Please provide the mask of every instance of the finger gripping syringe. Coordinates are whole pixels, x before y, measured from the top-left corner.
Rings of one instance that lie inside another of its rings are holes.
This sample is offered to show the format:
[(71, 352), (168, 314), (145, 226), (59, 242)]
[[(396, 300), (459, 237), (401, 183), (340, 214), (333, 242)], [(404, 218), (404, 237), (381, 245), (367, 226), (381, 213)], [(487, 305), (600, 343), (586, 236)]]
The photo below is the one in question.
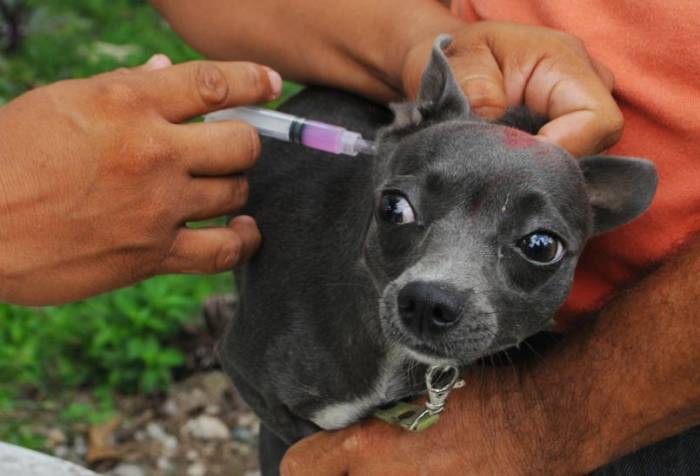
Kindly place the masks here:
[(260, 135), (294, 143), (299, 143), (311, 148), (338, 154), (355, 156), (359, 153), (366, 154), (374, 154), (374, 143), (364, 140), (360, 134), (341, 127), (306, 119), (288, 114), (257, 107), (238, 107), (223, 110), (208, 114), (205, 118), (206, 121), (237, 120), (243, 121), (255, 127)]

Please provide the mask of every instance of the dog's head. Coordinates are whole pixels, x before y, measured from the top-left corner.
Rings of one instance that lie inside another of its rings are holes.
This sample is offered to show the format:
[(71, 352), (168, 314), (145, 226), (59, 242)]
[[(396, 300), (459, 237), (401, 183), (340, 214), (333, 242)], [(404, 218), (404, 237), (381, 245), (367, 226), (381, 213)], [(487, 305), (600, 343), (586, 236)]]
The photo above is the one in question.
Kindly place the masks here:
[(451, 40), (443, 35), (437, 39), (416, 101), (394, 105), (395, 123), (379, 132), (375, 175), (377, 179), (375, 210), (365, 242), (365, 261), (381, 293), (380, 316), (387, 339), (402, 345), (417, 359), (431, 363), (448, 361), (464, 364), (518, 342), (546, 327), (570, 290), (578, 258), (588, 238), (634, 219), (648, 207), (655, 191), (656, 177), (654, 166), (645, 160), (604, 156), (575, 159), (560, 148), (516, 129), (476, 119), (453, 77), (443, 50)]

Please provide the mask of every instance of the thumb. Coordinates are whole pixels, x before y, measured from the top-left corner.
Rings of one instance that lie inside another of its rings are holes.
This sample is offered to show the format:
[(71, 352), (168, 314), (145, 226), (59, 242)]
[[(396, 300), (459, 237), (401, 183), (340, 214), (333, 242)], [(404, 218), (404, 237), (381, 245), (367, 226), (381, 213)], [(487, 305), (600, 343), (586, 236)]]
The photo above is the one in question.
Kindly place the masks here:
[(499, 65), (488, 46), (481, 44), (460, 52), (459, 56), (454, 56), (449, 59), (456, 81), (468, 99), (473, 112), (484, 119), (497, 119), (505, 114), (508, 104), (503, 75)]

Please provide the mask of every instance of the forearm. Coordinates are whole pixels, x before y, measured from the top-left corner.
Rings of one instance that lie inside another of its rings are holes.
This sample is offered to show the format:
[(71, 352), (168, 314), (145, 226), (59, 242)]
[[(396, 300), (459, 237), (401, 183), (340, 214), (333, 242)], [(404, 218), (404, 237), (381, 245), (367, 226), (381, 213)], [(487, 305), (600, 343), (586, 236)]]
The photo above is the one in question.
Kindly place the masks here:
[(409, 47), (420, 39), (457, 29), (464, 24), (452, 16), (442, 4), (435, 0), (340, 0), (333, 2), (321, 2), (310, 0), (203, 0), (195, 3), (173, 0), (150, 0), (153, 4), (188, 43), (203, 54), (216, 59), (245, 59), (268, 65), (281, 72), (285, 78), (304, 83), (328, 85), (345, 89), (380, 100), (396, 100), (402, 95), (402, 63)]
[(629, 452), (657, 441), (700, 423), (700, 327), (697, 320), (700, 315), (700, 282), (696, 278), (700, 273), (700, 240), (691, 245), (638, 285), (622, 295), (604, 309), (589, 329), (571, 337), (559, 351), (536, 364), (532, 370), (532, 381), (540, 394), (543, 412), (551, 427), (559, 432), (557, 440), (550, 444), (560, 444), (578, 463), (577, 470), (588, 471)]

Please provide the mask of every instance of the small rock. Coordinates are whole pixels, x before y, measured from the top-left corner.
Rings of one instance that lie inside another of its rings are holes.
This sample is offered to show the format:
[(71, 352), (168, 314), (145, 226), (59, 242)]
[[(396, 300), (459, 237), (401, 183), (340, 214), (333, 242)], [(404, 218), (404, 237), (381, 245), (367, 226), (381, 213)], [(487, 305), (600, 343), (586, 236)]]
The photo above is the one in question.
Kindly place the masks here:
[(171, 455), (175, 453), (178, 447), (178, 439), (171, 435), (166, 435), (162, 441), (163, 452), (168, 455)]
[(253, 413), (247, 412), (249, 413), (243, 413), (239, 415), (237, 419), (239, 425), (244, 426), (251, 428), (255, 427), (255, 426), (259, 425), (259, 420)]
[(184, 410), (185, 413), (189, 414), (193, 414), (206, 407), (211, 400), (201, 388), (195, 388), (190, 390), (184, 390), (177, 392), (176, 397), (175, 395), (177, 405)]
[(67, 440), (65, 433), (61, 430), (57, 428), (49, 429), (46, 435), (46, 443), (50, 449), (65, 444)]
[(244, 476), (261, 476), (261, 472), (258, 470), (252, 470), (250, 471), (246, 471), (244, 474)]
[(69, 448), (65, 445), (57, 445), (53, 450), (53, 454), (57, 457), (62, 459), (66, 459), (68, 455), (69, 451)]
[(141, 442), (145, 441), (146, 437), (146, 433), (145, 432), (141, 430), (137, 430), (134, 434), (134, 438), (137, 442)]
[(221, 412), (221, 408), (217, 405), (208, 405), (205, 409), (205, 413), (209, 415), (219, 415)]
[(87, 451), (87, 447), (86, 442), (84, 437), (80, 435), (79, 435), (75, 437), (73, 445), (73, 451), (74, 451), (76, 455), (81, 456), (81, 457), (85, 455)]
[(251, 454), (251, 450), (250, 446), (246, 445), (241, 445), (239, 449), (238, 447), (238, 453), (242, 456), (247, 456)]
[(202, 459), (206, 460), (213, 456), (216, 451), (216, 449), (215, 445), (208, 444), (210, 445), (205, 445), (201, 450), (203, 458)]
[(242, 456), (246, 456), (250, 454), (251, 452), (251, 447), (250, 445), (238, 442), (233, 442), (231, 446), (232, 450), (236, 453)]
[(186, 458), (191, 461), (195, 460), (197, 459), (199, 455), (198, 454), (194, 449), (189, 449), (186, 454)]
[(108, 473), (111, 476), (146, 476), (145, 470), (138, 466), (133, 464), (125, 463), (121, 463)]
[(224, 398), (226, 393), (232, 386), (230, 379), (221, 371), (212, 371), (203, 375), (201, 383), (204, 388), (204, 392), (213, 400), (219, 400)]
[(249, 445), (257, 445), (257, 435), (252, 432), (250, 428), (244, 427), (235, 427), (231, 432), (233, 439), (242, 443)]
[(187, 468), (187, 475), (190, 476), (205, 476), (206, 472), (206, 468), (204, 466), (201, 462), (197, 462), (192, 464)]
[(225, 424), (219, 419), (215, 417), (207, 415), (202, 415), (198, 417), (191, 419), (184, 425), (184, 432), (198, 439), (205, 440), (225, 440), (229, 439), (229, 431)]
[(147, 425), (145, 430), (148, 437), (156, 441), (162, 442), (168, 435), (166, 433), (163, 429), (162, 426), (157, 423), (153, 422), (149, 422)]
[(162, 406), (160, 411), (164, 414), (172, 417), (177, 415), (179, 410), (179, 408), (176, 402), (172, 399), (168, 399)]
[(160, 456), (157, 461), (157, 468), (164, 473), (169, 474), (174, 473), (176, 469), (175, 465), (171, 459), (164, 456)]

